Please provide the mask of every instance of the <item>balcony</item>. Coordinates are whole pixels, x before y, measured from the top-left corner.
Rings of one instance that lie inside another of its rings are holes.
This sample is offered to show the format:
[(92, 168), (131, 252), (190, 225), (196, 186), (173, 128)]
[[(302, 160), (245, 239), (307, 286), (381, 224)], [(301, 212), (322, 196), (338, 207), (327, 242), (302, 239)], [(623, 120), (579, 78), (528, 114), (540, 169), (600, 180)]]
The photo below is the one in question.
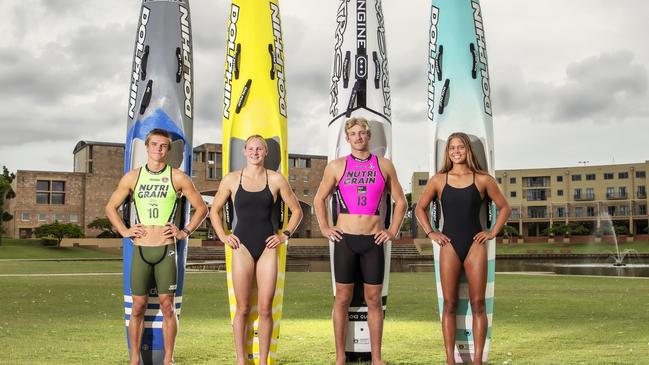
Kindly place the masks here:
[(525, 177), (521, 180), (523, 180), (523, 188), (550, 188), (550, 182), (551, 180), (549, 176), (540, 176), (538, 177)]
[(624, 193), (608, 193), (606, 194), (606, 198), (609, 200), (623, 200), (628, 199), (628, 195), (625, 191)]
[(636, 198), (639, 199), (645, 199), (647, 198), (647, 194), (646, 191), (640, 191), (636, 193)]
[(593, 194), (589, 194), (585, 195), (574, 195), (573, 197), (574, 201), (594, 201), (595, 199), (595, 195)]

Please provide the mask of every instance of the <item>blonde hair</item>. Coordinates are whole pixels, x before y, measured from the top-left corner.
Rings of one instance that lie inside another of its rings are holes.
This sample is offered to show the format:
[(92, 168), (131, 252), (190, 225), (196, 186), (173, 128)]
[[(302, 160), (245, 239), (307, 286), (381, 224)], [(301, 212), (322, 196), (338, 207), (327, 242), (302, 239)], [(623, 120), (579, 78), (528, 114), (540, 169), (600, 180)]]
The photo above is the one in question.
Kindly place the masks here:
[(145, 142), (145, 146), (149, 145), (150, 138), (155, 135), (158, 136), (166, 137), (169, 141), (168, 146), (168, 151), (170, 151), (172, 147), (172, 141), (171, 134), (167, 131), (163, 129), (159, 128), (155, 128), (148, 132)]
[(360, 117), (355, 117), (348, 119), (345, 123), (345, 134), (347, 135), (348, 131), (355, 126), (359, 125), (367, 131), (370, 131), (370, 129), (368, 121), (364, 118)]
[(444, 161), (442, 168), (437, 172), (442, 173), (446, 173), (450, 171), (453, 167), (453, 163), (450, 158), (449, 150), (451, 141), (456, 138), (460, 140), (466, 148), (467, 152), (467, 156), (466, 160), (469, 168), (472, 172), (480, 174), (489, 174), (481, 166), (474, 153), (472, 147), (469, 136), (466, 134), (461, 132), (457, 132), (451, 134), (448, 138), (446, 143)]
[(248, 142), (254, 139), (256, 139), (260, 140), (266, 151), (268, 151), (268, 146), (267, 142), (264, 137), (258, 134), (255, 134), (248, 137), (245, 142), (244, 147), (245, 149), (247, 146)]

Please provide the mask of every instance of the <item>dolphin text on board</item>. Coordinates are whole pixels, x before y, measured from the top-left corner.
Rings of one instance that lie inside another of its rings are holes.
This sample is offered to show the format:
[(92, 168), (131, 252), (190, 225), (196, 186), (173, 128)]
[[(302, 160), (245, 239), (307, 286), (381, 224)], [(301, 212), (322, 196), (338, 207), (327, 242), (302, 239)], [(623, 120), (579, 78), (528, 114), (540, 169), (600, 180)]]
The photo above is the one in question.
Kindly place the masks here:
[(135, 115), (135, 111), (138, 88), (138, 81), (140, 77), (142, 58), (142, 54), (144, 50), (144, 43), (146, 36), (146, 27), (149, 19), (150, 9), (143, 6), (140, 18), (140, 23), (138, 29), (135, 52), (134, 61), (131, 78), (131, 88), (129, 98), (129, 107), (128, 114), (131, 119), (133, 119)]
[(486, 46), (483, 22), (481, 14), (480, 4), (476, 1), (472, 1), (472, 4), (475, 28), (475, 32), (477, 39), (479, 60), (483, 67), (481, 67), (481, 76), (483, 97), (484, 109), (485, 113), (491, 116), (492, 114), (490, 95), (490, 88), (488, 72), (488, 65), (486, 53)]
[(285, 117), (287, 117), (286, 99), (286, 88), (284, 72), (284, 61), (282, 57), (282, 53), (283, 49), (281, 27), (279, 12), (279, 8), (277, 4), (270, 2), (271, 14), (271, 18), (273, 26), (274, 46), (274, 51), (273, 60), (277, 78), (277, 87), (279, 99), (278, 105), (280, 114)]
[(182, 56), (184, 70), (183, 75), (184, 82), (183, 87), (185, 99), (184, 104), (184, 110), (185, 114), (188, 118), (192, 118), (192, 93), (193, 89), (192, 85), (191, 58), (192, 52), (190, 35), (189, 10), (180, 4), (179, 8), (181, 15), (181, 20)]
[(235, 48), (237, 33), (237, 25), (239, 14), (239, 8), (236, 4), (232, 3), (230, 17), (230, 22), (228, 30), (228, 35), (226, 57), (225, 83), (224, 88), (224, 93), (223, 116), (227, 119), (229, 119), (229, 111), (231, 103), (232, 93), (232, 79), (234, 70), (236, 66), (235, 52)]
[(431, 11), (429, 37), (429, 60), (428, 83), (428, 119), (433, 122), (434, 118), (435, 98), (435, 75), (437, 71), (438, 64), (437, 57), (437, 42), (438, 34), (437, 27), (439, 16), (439, 8), (432, 6)]

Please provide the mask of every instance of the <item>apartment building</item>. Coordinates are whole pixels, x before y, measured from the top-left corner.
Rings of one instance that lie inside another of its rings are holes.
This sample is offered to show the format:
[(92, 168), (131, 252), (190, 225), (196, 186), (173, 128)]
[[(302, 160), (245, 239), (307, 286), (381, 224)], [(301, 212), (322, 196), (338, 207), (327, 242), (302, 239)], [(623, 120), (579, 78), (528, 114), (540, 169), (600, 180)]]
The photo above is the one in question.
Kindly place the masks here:
[[(639, 163), (530, 169), (496, 170), (496, 180), (513, 210), (507, 224), (515, 227), (524, 236), (539, 236), (554, 223), (580, 223), (594, 232), (602, 225), (602, 221), (609, 220), (616, 226), (625, 226), (631, 234), (644, 234), (649, 224), (647, 190), (648, 181), (649, 161)], [(413, 203), (417, 202), (428, 176), (428, 172), (415, 172), (412, 177), (413, 195)]]

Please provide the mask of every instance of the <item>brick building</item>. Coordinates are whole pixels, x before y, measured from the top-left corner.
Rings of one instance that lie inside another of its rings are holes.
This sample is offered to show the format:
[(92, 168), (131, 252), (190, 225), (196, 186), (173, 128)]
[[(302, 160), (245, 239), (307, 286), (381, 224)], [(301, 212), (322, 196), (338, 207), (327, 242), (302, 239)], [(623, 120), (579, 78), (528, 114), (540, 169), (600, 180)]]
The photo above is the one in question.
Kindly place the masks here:
[(7, 201), (10, 214), (14, 214), (14, 219), (4, 224), (10, 237), (31, 237), (35, 227), (56, 221), (76, 224), (81, 227), (85, 235), (91, 237), (97, 235), (100, 231), (88, 229), (87, 225), (97, 217), (104, 217), (104, 206), (122, 174), (123, 158), (123, 144), (81, 141), (73, 149), (74, 161), (74, 172), (37, 171), (21, 170), (16, 171), (16, 178), (12, 184), (17, 197)]

